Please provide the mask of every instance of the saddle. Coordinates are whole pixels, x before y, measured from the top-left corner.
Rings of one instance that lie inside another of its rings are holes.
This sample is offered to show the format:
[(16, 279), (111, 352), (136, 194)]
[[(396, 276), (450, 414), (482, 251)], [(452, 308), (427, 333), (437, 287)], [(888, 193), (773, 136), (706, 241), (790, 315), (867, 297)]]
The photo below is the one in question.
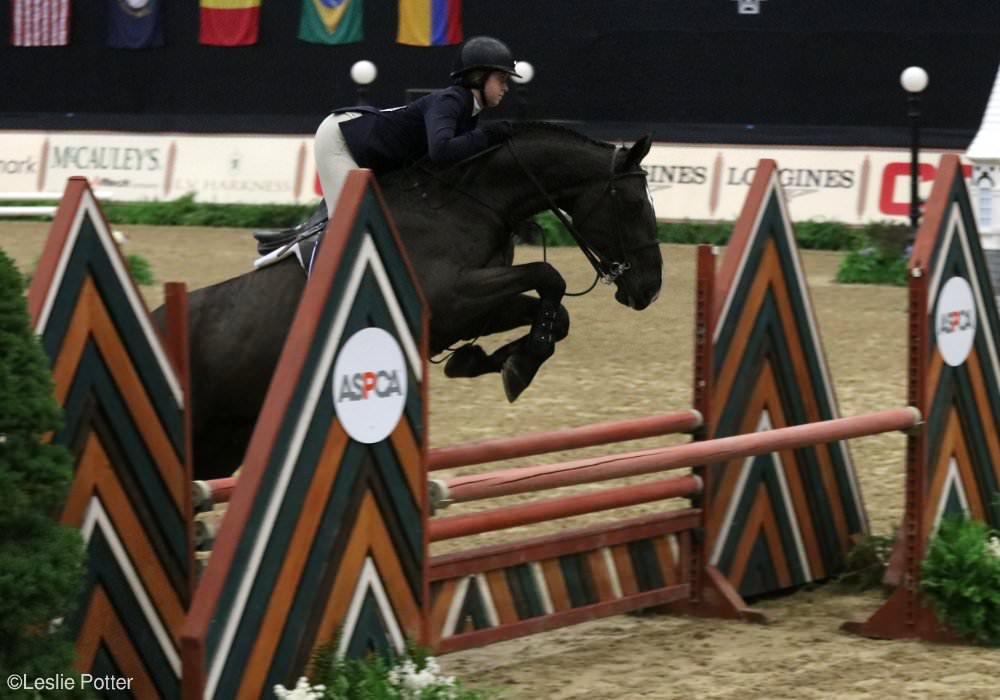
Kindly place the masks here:
[(269, 229), (252, 231), (257, 243), (258, 253), (262, 256), (253, 262), (256, 270), (283, 259), (289, 255), (295, 254), (307, 276), (310, 269), (313, 254), (321, 239), (321, 235), (327, 226), (328, 214), (325, 199), (321, 201), (310, 217), (302, 223), (286, 229)]

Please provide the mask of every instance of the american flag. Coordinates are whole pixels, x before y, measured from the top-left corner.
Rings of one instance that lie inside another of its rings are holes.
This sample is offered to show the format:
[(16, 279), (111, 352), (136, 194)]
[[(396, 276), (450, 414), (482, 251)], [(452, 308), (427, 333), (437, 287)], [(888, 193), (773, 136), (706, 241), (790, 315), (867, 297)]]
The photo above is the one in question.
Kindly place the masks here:
[(60, 46), (69, 43), (70, 0), (13, 0), (12, 44), (16, 46)]

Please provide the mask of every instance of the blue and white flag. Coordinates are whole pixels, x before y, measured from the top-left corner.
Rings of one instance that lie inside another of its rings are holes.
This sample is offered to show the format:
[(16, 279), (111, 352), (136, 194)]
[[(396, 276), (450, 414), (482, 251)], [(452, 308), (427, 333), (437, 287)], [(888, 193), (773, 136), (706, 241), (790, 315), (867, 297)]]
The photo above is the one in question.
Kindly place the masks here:
[(115, 48), (138, 49), (160, 47), (164, 45), (164, 29), (163, 12), (164, 0), (107, 0), (108, 10), (108, 46)]

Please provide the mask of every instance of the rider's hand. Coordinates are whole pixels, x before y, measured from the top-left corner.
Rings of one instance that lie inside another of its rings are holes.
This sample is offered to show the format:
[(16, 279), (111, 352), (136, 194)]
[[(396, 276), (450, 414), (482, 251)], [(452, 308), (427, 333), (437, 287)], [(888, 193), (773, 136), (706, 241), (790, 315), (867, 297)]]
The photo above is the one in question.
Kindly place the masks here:
[(486, 134), (490, 147), (508, 140), (513, 136), (513, 128), (509, 121), (503, 120), (482, 125), (481, 130)]

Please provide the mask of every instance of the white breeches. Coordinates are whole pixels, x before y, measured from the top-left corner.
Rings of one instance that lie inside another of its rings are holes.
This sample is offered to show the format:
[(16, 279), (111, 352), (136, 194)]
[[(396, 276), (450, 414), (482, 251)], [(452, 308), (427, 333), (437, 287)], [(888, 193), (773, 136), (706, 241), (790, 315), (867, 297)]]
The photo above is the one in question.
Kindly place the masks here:
[(340, 114), (332, 114), (325, 118), (318, 128), (314, 140), (314, 157), (330, 220), (333, 219), (343, 185), (350, 170), (358, 168), (347, 146), (340, 128), (339, 123), (361, 116), (360, 112), (348, 112)]

